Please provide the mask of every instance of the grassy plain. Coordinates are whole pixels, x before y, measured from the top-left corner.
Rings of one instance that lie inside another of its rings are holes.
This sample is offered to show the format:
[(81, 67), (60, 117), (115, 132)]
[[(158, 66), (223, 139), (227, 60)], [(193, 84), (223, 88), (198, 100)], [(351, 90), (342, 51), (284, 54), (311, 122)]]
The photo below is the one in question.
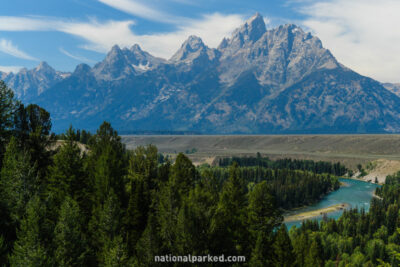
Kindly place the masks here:
[(368, 170), (368, 176), (364, 179), (373, 181), (376, 176), (381, 182), (387, 175), (400, 170), (400, 135), (231, 135), (227, 136), (217, 135), (186, 135), (180, 136), (166, 135), (130, 136), (122, 136), (122, 141), (126, 144), (129, 149), (150, 144), (156, 145), (161, 153), (168, 154), (173, 157), (180, 152), (188, 152), (188, 155), (195, 164), (207, 163), (212, 164), (217, 162), (219, 157), (254, 155), (258, 152), (273, 159), (284, 158), (290, 158), (319, 160), (344, 163), (349, 168), (356, 170), (357, 163), (365, 166), (370, 162), (376, 162), (373, 169)]

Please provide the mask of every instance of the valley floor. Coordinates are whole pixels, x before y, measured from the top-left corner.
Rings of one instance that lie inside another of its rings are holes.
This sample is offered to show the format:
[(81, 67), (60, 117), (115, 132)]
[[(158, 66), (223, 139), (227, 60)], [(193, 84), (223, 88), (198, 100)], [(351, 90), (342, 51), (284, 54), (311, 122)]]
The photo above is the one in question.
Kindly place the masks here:
[(360, 179), (374, 182), (376, 177), (379, 183), (383, 183), (387, 175), (400, 171), (400, 135), (231, 135), (227, 136), (217, 135), (184, 135), (180, 136), (164, 135), (133, 136), (122, 136), (122, 140), (129, 149), (150, 144), (156, 145), (161, 153), (170, 155), (173, 159), (179, 152), (186, 153), (195, 164), (200, 165), (206, 163), (211, 165), (217, 163), (219, 158), (234, 156), (254, 155), (258, 152), (273, 159), (285, 158), (319, 160), (344, 163), (348, 168), (355, 170), (355, 178), (357, 178), (356, 167), (359, 163), (364, 166), (369, 165), (373, 167), (367, 171), (367, 175)]

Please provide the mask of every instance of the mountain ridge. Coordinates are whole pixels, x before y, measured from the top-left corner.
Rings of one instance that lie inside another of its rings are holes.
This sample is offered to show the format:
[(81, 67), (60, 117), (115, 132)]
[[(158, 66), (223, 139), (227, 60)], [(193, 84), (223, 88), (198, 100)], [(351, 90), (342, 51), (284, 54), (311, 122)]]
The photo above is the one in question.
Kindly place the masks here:
[(76, 127), (93, 130), (104, 120), (108, 120), (118, 129), (124, 131), (190, 131), (216, 134), (305, 133), (387, 133), (400, 132), (400, 98), (384, 87), (381, 83), (360, 75), (340, 64), (328, 49), (323, 48), (321, 40), (292, 23), (270, 29), (266, 28), (263, 17), (257, 13), (232, 33), (231, 38), (224, 38), (217, 48), (209, 48), (199, 37), (190, 36), (169, 60), (155, 57), (141, 49), (139, 45), (133, 45), (130, 49), (114, 46), (104, 59), (92, 67), (80, 64), (73, 73), (62, 76), (54, 71), (46, 86), (39, 90), (37, 84), (23, 87), (35, 92), (24, 98), (24, 94), (17, 95), (25, 101), (33, 101), (48, 109), (52, 115), (56, 131), (62, 131), (72, 124)]

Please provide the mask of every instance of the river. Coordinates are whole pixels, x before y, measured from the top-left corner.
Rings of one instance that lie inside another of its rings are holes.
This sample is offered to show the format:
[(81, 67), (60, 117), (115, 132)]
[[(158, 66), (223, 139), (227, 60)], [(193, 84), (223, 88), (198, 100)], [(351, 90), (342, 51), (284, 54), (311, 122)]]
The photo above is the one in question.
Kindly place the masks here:
[[(370, 206), (370, 202), (373, 196), (375, 190), (379, 185), (371, 183), (361, 181), (357, 180), (347, 179), (342, 178), (339, 180), (345, 184), (336, 191), (332, 192), (327, 195), (319, 202), (313, 205), (303, 208), (302, 208), (290, 213), (290, 215), (326, 208), (333, 205), (345, 203), (349, 204), (348, 208), (355, 208), (353, 207), (364, 208), (367, 212)], [(328, 218), (339, 218), (343, 212), (343, 210), (341, 210), (326, 214)], [(300, 226), (303, 221), (294, 221), (285, 223), (288, 229), (295, 225)], [(318, 216), (312, 219), (322, 220), (322, 215)]]

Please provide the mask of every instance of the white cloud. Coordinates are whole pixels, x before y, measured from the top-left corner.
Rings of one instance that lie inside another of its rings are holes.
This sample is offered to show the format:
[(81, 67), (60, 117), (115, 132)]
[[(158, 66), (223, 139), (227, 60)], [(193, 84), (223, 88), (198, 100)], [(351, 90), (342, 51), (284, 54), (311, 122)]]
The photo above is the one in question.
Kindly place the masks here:
[(176, 31), (167, 33), (160, 33), (156, 34), (135, 36), (135, 43), (139, 43), (142, 47), (157, 56), (165, 58), (171, 57), (179, 48), (186, 39), (191, 35), (195, 35), (203, 39), (204, 43), (211, 47), (217, 47), (224, 37), (229, 37), (233, 30), (240, 26), (244, 21), (242, 17), (238, 15), (224, 15), (217, 13), (205, 15), (200, 19), (187, 21), (184, 25), (179, 27)]
[(55, 29), (59, 27), (63, 22), (57, 20), (44, 17), (20, 17), (4, 16), (0, 16), (0, 31), (47, 31)]
[[(0, 30), (7, 30), (11, 31), (16, 28), (21, 31), (42, 31), (42, 30), (62, 32), (80, 37), (87, 42), (80, 47), (85, 49), (102, 53), (108, 52), (113, 45), (117, 44), (123, 47), (129, 47), (137, 43), (145, 50), (159, 57), (168, 58), (173, 55), (190, 35), (195, 35), (201, 37), (205, 43), (211, 47), (217, 47), (224, 37), (229, 37), (232, 31), (244, 22), (244, 18), (240, 15), (233, 14), (227, 15), (217, 13), (204, 15), (199, 19), (185, 19), (184, 23), (177, 25), (176, 31), (141, 35), (134, 33), (131, 28), (135, 23), (133, 20), (100, 22), (94, 19), (84, 22), (61, 20), (57, 20), (50, 18), (0, 17)], [(9, 19), (18, 26), (17, 27), (4, 23)]]
[(302, 23), (307, 27), (321, 39), (325, 47), (329, 48), (339, 61), (345, 65), (364, 75), (369, 76), (383, 82), (400, 82), (400, 31), (396, 30), (400, 22), (400, 1), (394, 0), (382, 0), (378, 1), (366, 0), (332, 0), (327, 2), (323, 2), (319, 1), (315, 3), (306, 5), (301, 11), (309, 17)]
[(89, 63), (95, 63), (95, 61), (82, 56), (76, 55), (74, 55), (67, 51), (63, 48), (61, 48), (63, 47), (59, 48), (59, 51), (65, 55), (80, 62)]
[(144, 4), (139, 1), (135, 0), (97, 0), (104, 4), (127, 13), (130, 14), (147, 19), (154, 21), (169, 22), (174, 22), (174, 18), (167, 14), (154, 8)]
[(10, 73), (10, 72), (14, 73), (18, 73), (23, 67), (19, 66), (0, 66), (0, 70), (1, 72)]
[(33, 57), (22, 51), (18, 49), (18, 47), (13, 44), (10, 40), (2, 39), (0, 39), (0, 52), (2, 52), (18, 58), (23, 59), (35, 61), (39, 61), (37, 58)]
[(122, 46), (126, 46), (133, 45), (136, 38), (129, 27), (135, 23), (132, 21), (110, 21), (102, 23), (95, 21), (89, 21), (91, 22), (71, 23), (67, 23), (62, 26), (59, 31), (78, 36), (88, 41), (89, 42), (81, 47), (86, 49), (102, 53), (107, 52), (113, 45), (118, 44)]
[(122, 47), (129, 47), (137, 43), (145, 50), (156, 56), (167, 58), (171, 57), (179, 48), (186, 39), (191, 35), (196, 35), (202, 38), (205, 43), (211, 47), (217, 47), (223, 38), (229, 36), (233, 30), (239, 26), (244, 21), (242, 17), (238, 15), (224, 15), (216, 13), (214, 14), (204, 15), (201, 19), (195, 20), (188, 20), (184, 26), (180, 26), (176, 31), (165, 33), (158, 33), (143, 35), (138, 35), (131, 31), (131, 27), (134, 21), (110, 21), (103, 23), (92, 21), (88, 23), (67, 23), (60, 28), (60, 31), (81, 37), (88, 42), (81, 47), (86, 49), (104, 53), (108, 52), (113, 45), (117, 44)]

